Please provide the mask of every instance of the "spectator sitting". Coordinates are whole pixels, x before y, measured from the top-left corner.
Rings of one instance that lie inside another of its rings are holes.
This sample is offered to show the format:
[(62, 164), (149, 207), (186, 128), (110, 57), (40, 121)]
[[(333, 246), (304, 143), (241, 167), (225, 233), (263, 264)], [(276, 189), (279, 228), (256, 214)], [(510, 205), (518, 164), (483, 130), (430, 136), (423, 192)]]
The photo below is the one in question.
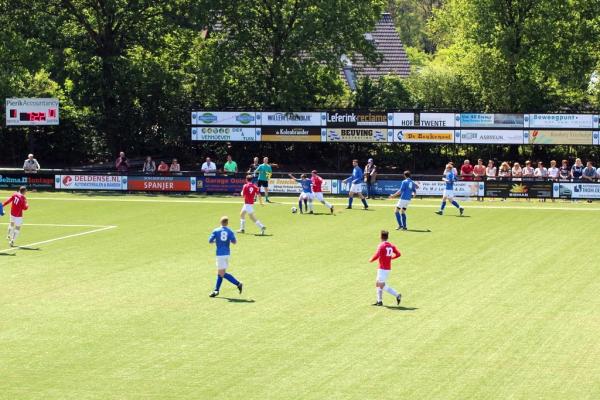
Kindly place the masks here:
[(41, 167), (40, 166), (37, 160), (35, 159), (33, 154), (29, 154), (27, 159), (24, 161), (23, 168), (24, 172), (30, 174), (28, 173), (32, 173), (34, 174), (38, 172)]
[(534, 179), (535, 170), (534, 169), (531, 165), (531, 161), (527, 160), (525, 163), (525, 167), (523, 169), (523, 176), (524, 180), (530, 180)]
[(486, 174), (487, 180), (495, 180), (496, 178), (496, 173), (497, 169), (494, 164), (494, 162), (493, 160), (489, 160), (488, 162), (488, 166), (486, 168)]
[(501, 165), (498, 171), (498, 175), (499, 179), (505, 181), (510, 180), (511, 174), (511, 169), (509, 164), (505, 160)]
[(158, 167), (158, 171), (160, 174), (161, 175), (168, 175), (169, 171), (169, 166), (163, 161), (161, 161)]
[(571, 170), (571, 176), (573, 179), (573, 181), (580, 181), (581, 179), (584, 167), (580, 158), (576, 158), (575, 163), (572, 167)]
[(560, 168), (559, 169), (559, 176), (560, 180), (567, 181), (568, 181), (571, 176), (570, 169), (568, 165), (568, 161), (566, 160), (562, 160), (562, 163)]
[(587, 161), (587, 166), (583, 169), (582, 174), (582, 180), (586, 182), (593, 182), (596, 177), (596, 172), (597, 174), (596, 168), (593, 167), (593, 163), (591, 161)]
[(115, 165), (117, 171), (122, 173), (126, 173), (128, 172), (129, 164), (124, 152), (119, 152), (119, 156), (116, 160)]
[(543, 162), (538, 160), (537, 167), (534, 172), (534, 175), (536, 179), (542, 180), (546, 180), (546, 179), (548, 175), (548, 171), (544, 166)]
[(179, 164), (177, 159), (173, 159), (171, 164), (169, 168), (169, 171), (172, 172), (180, 172), (180, 164)]
[(149, 175), (154, 174), (156, 170), (156, 165), (155, 163), (149, 155), (145, 160), (142, 170), (143, 173)]
[(512, 179), (515, 181), (521, 181), (522, 179), (523, 174), (522, 169), (520, 165), (520, 163), (516, 162), (513, 165), (511, 173), (512, 175)]
[(557, 181), (559, 176), (559, 170), (556, 166), (557, 163), (556, 160), (552, 160), (550, 164), (550, 168), (548, 168), (548, 177), (550, 180)]
[(216, 171), (217, 171), (217, 167), (215, 163), (211, 161), (210, 157), (206, 157), (206, 161), (202, 164), (201, 169), (201, 170), (204, 174), (205, 175), (215, 175)]
[(473, 179), (473, 173), (474, 167), (469, 163), (471, 162), (467, 159), (466, 159), (461, 167), (461, 178), (466, 181), (472, 181)]
[(232, 160), (232, 156), (231, 155), (227, 155), (227, 160), (224, 165), (224, 172), (228, 175), (233, 175), (238, 172), (238, 167), (236, 162)]
[(483, 161), (482, 159), (478, 159), (477, 163), (478, 164), (473, 167), (473, 171), (474, 179), (477, 180), (482, 180), (485, 175), (485, 171), (486, 169), (484, 165), (483, 166)]

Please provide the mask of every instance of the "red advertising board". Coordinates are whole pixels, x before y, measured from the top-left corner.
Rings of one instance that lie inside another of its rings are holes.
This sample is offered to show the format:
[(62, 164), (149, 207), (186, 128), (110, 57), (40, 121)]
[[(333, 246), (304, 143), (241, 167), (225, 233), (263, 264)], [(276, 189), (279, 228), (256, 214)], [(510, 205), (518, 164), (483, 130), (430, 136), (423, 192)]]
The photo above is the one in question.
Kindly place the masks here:
[(128, 179), (128, 184), (127, 189), (130, 191), (149, 191), (172, 192), (186, 192), (192, 190), (191, 182), (189, 177), (152, 176), (144, 176), (136, 177), (130, 176)]

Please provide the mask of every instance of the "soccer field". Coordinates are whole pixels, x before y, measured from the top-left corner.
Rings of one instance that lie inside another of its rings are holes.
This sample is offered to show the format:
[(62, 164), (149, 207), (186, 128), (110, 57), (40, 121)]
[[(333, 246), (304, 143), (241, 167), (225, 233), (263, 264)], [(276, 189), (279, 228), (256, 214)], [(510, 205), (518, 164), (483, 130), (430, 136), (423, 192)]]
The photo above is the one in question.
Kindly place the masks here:
[[(296, 198), (275, 197), (274, 204), (256, 207), (257, 215), (268, 228), (264, 237), (250, 221), (233, 250), (230, 271), (245, 284), (242, 296), (226, 281), (218, 298), (208, 298), (215, 281), (215, 250), (206, 241), (222, 215), (229, 215), (234, 231), (239, 226), (240, 197), (209, 197), (31, 193), (18, 249), (9, 250), (4, 235), (8, 216), (0, 218), (0, 399), (567, 399), (600, 399), (600, 204), (560, 202), (465, 202), (466, 217), (457, 217), (457, 210), (450, 206), (443, 217), (434, 214), (440, 200), (414, 200), (408, 212), (409, 232), (394, 231), (393, 200), (372, 201), (370, 211), (344, 209), (345, 199), (335, 199), (336, 213), (333, 217), (323, 205), (315, 206), (320, 215), (294, 215), (289, 211)], [(384, 292), (384, 307), (374, 307), (376, 263), (367, 263), (377, 246), (380, 229), (390, 229), (390, 239), (403, 253), (394, 263), (389, 283), (404, 295), (399, 308), (393, 297)]]

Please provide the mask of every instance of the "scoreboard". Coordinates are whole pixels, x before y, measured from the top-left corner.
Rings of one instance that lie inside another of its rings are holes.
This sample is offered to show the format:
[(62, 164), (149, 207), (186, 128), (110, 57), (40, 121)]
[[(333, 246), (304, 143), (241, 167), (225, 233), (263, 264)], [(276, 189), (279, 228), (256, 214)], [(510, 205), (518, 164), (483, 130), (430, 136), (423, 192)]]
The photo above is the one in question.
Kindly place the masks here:
[(59, 100), (55, 98), (8, 98), (6, 101), (6, 126), (32, 126), (59, 125)]

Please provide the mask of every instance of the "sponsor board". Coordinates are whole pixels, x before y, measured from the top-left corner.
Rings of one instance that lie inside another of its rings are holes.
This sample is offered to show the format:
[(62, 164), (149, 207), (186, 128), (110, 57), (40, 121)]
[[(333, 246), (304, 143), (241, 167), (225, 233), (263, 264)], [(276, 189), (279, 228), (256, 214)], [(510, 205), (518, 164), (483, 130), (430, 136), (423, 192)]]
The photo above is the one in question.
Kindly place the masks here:
[(485, 114), (463, 113), (456, 116), (457, 126), (464, 127), (481, 127), (500, 128), (504, 127), (509, 128), (524, 127), (524, 114)]
[(388, 126), (399, 127), (411, 127), (415, 126), (415, 113), (388, 113)]
[(592, 131), (555, 130), (530, 130), (524, 132), (526, 143), (533, 144), (572, 144), (589, 145), (593, 144), (593, 135)]
[(72, 190), (127, 190), (128, 182), (128, 177), (126, 176), (89, 175), (55, 175), (55, 189)]
[(456, 114), (452, 113), (418, 113), (419, 120), (415, 122), (415, 126), (426, 128), (431, 128), (435, 129), (444, 128), (451, 128), (455, 127), (456, 123)]
[(246, 178), (229, 177), (225, 176), (223, 177), (197, 177), (197, 185), (196, 190), (199, 192), (230, 193), (240, 193), (243, 187), (246, 182)]
[(191, 130), (192, 141), (255, 141), (259, 140), (261, 129), (252, 127), (248, 128), (240, 127), (218, 127), (192, 127)]
[(596, 131), (594, 131), (593, 134), (593, 144), (596, 145), (600, 145), (600, 132)]
[(600, 183), (554, 183), (553, 188), (554, 193), (554, 197), (558, 198), (581, 199), (600, 199)]
[(5, 117), (6, 126), (34, 126), (59, 125), (59, 100), (56, 98), (6, 98)]
[(518, 182), (512, 181), (496, 181), (485, 181), (485, 197), (518, 198), (551, 198), (553, 194), (553, 183), (549, 181), (522, 181)]
[(21, 186), (25, 186), (29, 189), (53, 189), (55, 186), (55, 175), (35, 174), (0, 174), (0, 189), (17, 189)]
[[(483, 182), (470, 181), (470, 182), (463, 181), (455, 182), (454, 189), (454, 193), (456, 197), (483, 196), (484, 190), (484, 186)], [(445, 182), (441, 181), (414, 181), (418, 186), (416, 196), (442, 196), (445, 186)], [(400, 189), (402, 180), (386, 180), (382, 179), (377, 181), (373, 187), (375, 194), (380, 195), (389, 195), (394, 193)], [(351, 184), (341, 181), (340, 190), (340, 194), (348, 194)], [(363, 184), (363, 190), (367, 189), (365, 188)]]
[(287, 142), (320, 142), (322, 137), (325, 133), (325, 128), (315, 127), (266, 127), (261, 129), (261, 141), (266, 142), (272, 142), (276, 141)]
[[(282, 178), (274, 178), (269, 181), (269, 193), (301, 193), (301, 187), (299, 183), (292, 179)], [(324, 179), (322, 186), (322, 192), (325, 194), (332, 194), (332, 180), (328, 179)]]
[(414, 143), (423, 143), (427, 142), (436, 143), (454, 143), (454, 130), (402, 130), (394, 129), (393, 142)]
[(337, 112), (331, 112), (327, 113), (327, 127), (388, 127), (388, 113), (382, 112), (364, 112), (342, 111)]
[(193, 111), (191, 114), (191, 125), (214, 125), (237, 126), (252, 126), (256, 125), (256, 113), (244, 111), (238, 112), (224, 112), (202, 111)]
[(257, 113), (257, 125), (268, 126), (325, 126), (326, 114), (325, 112), (263, 112), (261, 113)]
[(329, 142), (387, 142), (388, 129), (378, 129), (356, 128), (345, 128), (329, 129), (328, 127), (326, 135), (326, 141)]
[(524, 138), (523, 130), (487, 130), (465, 129), (455, 131), (455, 142), (463, 144), (467, 143), (478, 144), (523, 144)]
[(589, 114), (527, 114), (525, 120), (525, 126), (533, 128), (573, 128), (592, 129), (598, 127), (598, 116)]
[(195, 188), (191, 188), (195, 185), (195, 178), (193, 183), (189, 177), (161, 176), (130, 176), (128, 179), (127, 189), (130, 191), (146, 191), (169, 192), (184, 192), (195, 191)]

